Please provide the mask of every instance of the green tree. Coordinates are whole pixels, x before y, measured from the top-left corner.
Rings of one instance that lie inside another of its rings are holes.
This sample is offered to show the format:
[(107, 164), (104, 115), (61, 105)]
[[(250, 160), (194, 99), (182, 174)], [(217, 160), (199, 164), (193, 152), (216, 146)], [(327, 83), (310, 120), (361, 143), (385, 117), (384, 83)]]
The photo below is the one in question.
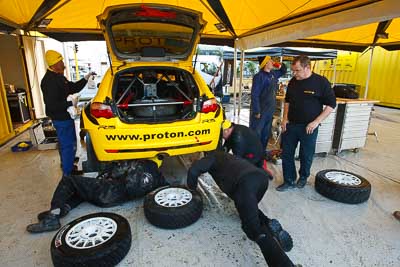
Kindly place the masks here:
[(255, 75), (257, 71), (257, 67), (255, 63), (252, 61), (247, 61), (247, 63), (246, 61), (244, 67), (246, 71), (246, 72), (250, 74), (250, 76), (254, 76)]

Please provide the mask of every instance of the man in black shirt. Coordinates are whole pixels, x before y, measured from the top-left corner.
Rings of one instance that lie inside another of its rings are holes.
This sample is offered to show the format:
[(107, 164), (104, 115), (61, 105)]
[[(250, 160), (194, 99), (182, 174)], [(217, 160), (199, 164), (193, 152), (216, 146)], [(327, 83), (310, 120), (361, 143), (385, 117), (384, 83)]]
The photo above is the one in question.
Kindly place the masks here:
[(46, 111), (46, 115), (51, 118), (57, 134), (61, 159), (61, 163), (63, 171), (63, 175), (70, 175), (73, 171), (76, 148), (76, 136), (74, 120), (71, 117), (67, 110), (72, 105), (72, 101), (67, 101), (67, 97), (82, 90), (86, 84), (89, 78), (93, 73), (88, 74), (83, 78), (75, 83), (68, 81), (64, 75), (64, 70), (65, 68), (62, 55), (54, 50), (48, 50), (45, 55), (48, 67), (47, 71), (41, 81), (41, 88), (43, 95)]
[(312, 72), (309, 58), (306, 56), (298, 56), (293, 61), (291, 67), (294, 77), (289, 81), (285, 99), (283, 119), (281, 124), (282, 130), (282, 166), (284, 179), (284, 183), (276, 188), (279, 192), (295, 187), (295, 182), (297, 177), (294, 156), (298, 142), (300, 142), (300, 149), (299, 153), (300, 161), (299, 179), (296, 186), (302, 189), (306, 184), (308, 176), (309, 178), (318, 132), (318, 127), (323, 120), (329, 115), (336, 106), (336, 98), (328, 80), (324, 77)]
[(268, 187), (268, 178), (269, 174), (247, 161), (228, 153), (221, 151), (214, 151), (209, 153), (203, 158), (193, 163), (188, 172), (187, 181), (188, 188), (195, 190), (197, 188), (198, 178), (202, 173), (209, 172), (221, 190), (229, 196), (234, 202), (242, 224), (242, 228), (248, 238), (256, 242), (259, 246), (263, 254), (268, 266), (290, 267), (294, 266), (292, 262), (284, 251), (290, 251), (293, 246), (292, 240), (290, 236), (282, 227), (276, 219), (269, 219), (262, 211), (258, 209), (258, 203), (263, 197)]

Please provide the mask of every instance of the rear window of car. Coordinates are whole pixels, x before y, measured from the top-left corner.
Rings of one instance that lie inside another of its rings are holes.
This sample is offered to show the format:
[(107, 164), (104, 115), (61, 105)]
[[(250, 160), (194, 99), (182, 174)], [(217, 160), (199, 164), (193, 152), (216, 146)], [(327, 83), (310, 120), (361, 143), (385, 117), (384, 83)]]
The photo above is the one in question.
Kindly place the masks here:
[(144, 48), (156, 48), (163, 49), (165, 53), (165, 56), (182, 55), (188, 52), (191, 47), (191, 40), (193, 37), (194, 29), (186, 26), (178, 25), (169, 23), (145, 22), (130, 22), (128, 23), (124, 23), (114, 24), (112, 27), (113, 41), (118, 52), (123, 54), (140, 55)]

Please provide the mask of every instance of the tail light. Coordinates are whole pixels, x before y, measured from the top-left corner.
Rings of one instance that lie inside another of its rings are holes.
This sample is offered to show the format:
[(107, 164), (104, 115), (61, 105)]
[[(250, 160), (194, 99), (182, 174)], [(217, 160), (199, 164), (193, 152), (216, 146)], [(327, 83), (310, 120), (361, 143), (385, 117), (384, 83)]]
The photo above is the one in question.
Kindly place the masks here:
[(202, 113), (205, 113), (214, 112), (218, 110), (219, 106), (215, 98), (210, 98), (212, 99), (207, 100), (204, 102), (203, 103), (201, 110)]
[(95, 102), (91, 104), (91, 108), (90, 111), (91, 115), (95, 117), (96, 118), (104, 118), (108, 119), (114, 117), (114, 115), (113, 113), (110, 105), (102, 104), (104, 103)]

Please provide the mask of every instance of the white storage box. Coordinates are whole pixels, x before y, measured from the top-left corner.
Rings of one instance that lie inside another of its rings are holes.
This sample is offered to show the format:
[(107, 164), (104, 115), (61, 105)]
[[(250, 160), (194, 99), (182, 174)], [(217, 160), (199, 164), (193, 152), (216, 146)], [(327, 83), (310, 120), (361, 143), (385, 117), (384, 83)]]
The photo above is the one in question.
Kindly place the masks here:
[(57, 147), (58, 142), (57, 137), (50, 137), (46, 138), (44, 132), (43, 128), (41, 123), (37, 123), (35, 124), (29, 128), (30, 137), (33, 145), (37, 147), (38, 150), (41, 150), (56, 149)]

